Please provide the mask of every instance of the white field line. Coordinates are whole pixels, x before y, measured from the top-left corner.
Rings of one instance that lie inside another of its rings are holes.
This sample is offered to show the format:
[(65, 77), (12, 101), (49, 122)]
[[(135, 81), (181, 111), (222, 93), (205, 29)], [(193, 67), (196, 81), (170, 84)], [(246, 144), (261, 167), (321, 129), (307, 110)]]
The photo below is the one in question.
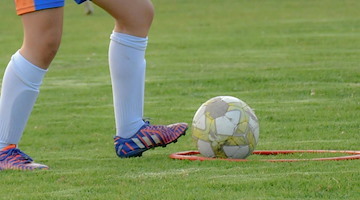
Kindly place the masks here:
[(282, 177), (288, 177), (293, 175), (310, 176), (315, 175), (334, 174), (353, 174), (360, 173), (356, 170), (340, 171), (342, 172), (340, 172), (336, 170), (332, 170), (334, 171), (322, 171), (312, 172), (308, 171), (300, 172), (286, 172), (282, 171), (278, 173), (274, 173), (258, 174), (253, 175), (251, 174), (238, 174), (220, 175), (210, 176), (206, 179), (225, 179), (242, 178), (238, 180), (248, 181), (252, 179), (252, 180), (256, 180), (271, 179)]
[[(349, 142), (349, 140), (338, 140), (340, 139), (334, 140), (332, 140), (328, 139), (330, 140), (305, 140), (293, 141), (291, 142), (296, 144), (311, 143), (334, 143)], [(265, 141), (260, 143), (264, 144), (282, 144), (285, 142), (283, 141)]]
[(146, 172), (139, 174), (131, 174), (121, 175), (129, 178), (136, 178), (153, 177), (166, 177), (176, 175), (184, 176), (188, 176), (191, 172), (192, 173), (200, 171), (204, 171), (202, 170), (207, 169), (209, 168), (190, 168), (186, 169), (182, 169), (170, 170), (159, 172)]

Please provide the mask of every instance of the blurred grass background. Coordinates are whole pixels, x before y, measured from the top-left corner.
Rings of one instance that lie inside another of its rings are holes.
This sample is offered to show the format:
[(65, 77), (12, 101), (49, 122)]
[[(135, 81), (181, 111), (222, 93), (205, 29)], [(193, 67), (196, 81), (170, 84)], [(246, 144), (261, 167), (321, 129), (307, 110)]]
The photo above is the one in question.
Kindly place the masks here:
[[(285, 0), (223, 0), (153, 0), (156, 10), (156, 17), (150, 34), (147, 55), (147, 66), (145, 116), (152, 118), (152, 124), (166, 124), (181, 121), (191, 124), (192, 118), (198, 107), (209, 98), (221, 95), (235, 96), (245, 101), (255, 110), (260, 122), (260, 140), (257, 149), (310, 149), (359, 150), (360, 88), (360, 33), (360, 2), (356, 0), (289, 1)], [(250, 162), (240, 163), (219, 161), (211, 162), (172, 161), (168, 155), (174, 152), (197, 149), (191, 138), (191, 131), (176, 144), (144, 153), (143, 158), (125, 159), (117, 158), (113, 149), (112, 138), (115, 132), (110, 81), (107, 60), (107, 50), (113, 22), (109, 16), (97, 7), (93, 16), (84, 16), (83, 7), (67, 0), (65, 15), (63, 43), (44, 81), (40, 95), (21, 142), (20, 147), (37, 161), (49, 165), (52, 170), (31, 172), (1, 171), (0, 176), (0, 199), (325, 199), (359, 199), (360, 169), (358, 160), (341, 161), (283, 163)], [(0, 1), (0, 12), (3, 17), (0, 27), (0, 68), (4, 71), (11, 55), (21, 46), (22, 34), (20, 18), (16, 17), (13, 3)]]

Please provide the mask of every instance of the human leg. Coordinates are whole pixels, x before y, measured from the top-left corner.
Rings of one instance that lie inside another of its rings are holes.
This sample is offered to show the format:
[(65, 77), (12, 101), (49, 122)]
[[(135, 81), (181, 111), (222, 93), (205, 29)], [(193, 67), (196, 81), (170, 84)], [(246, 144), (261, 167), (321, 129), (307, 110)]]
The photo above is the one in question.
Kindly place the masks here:
[[(113, 90), (114, 106), (116, 126), (116, 135), (127, 138), (133, 135), (144, 125), (143, 116), (144, 94), (145, 73), (146, 67), (145, 56), (145, 52), (147, 44), (147, 36), (153, 17), (153, 8), (150, 1), (144, 0), (95, 0), (92, 2), (103, 8), (113, 16), (115, 20), (115, 27), (111, 37), (109, 48), (109, 64)], [(135, 16), (131, 13), (137, 13)]]
[[(24, 40), (21, 49), (13, 55), (5, 71), (1, 90), (0, 105), (0, 151), (1, 155), (0, 162), (0, 168), (11, 168), (7, 160), (8, 156), (4, 157), (4, 147), (12, 146), (16, 148), (21, 138), (27, 122), (38, 95), (40, 86), (47, 69), (56, 53), (60, 42), (62, 26), (63, 8), (52, 8), (54, 9), (42, 10), (21, 15), (24, 29)], [(28, 160), (29, 156), (17, 156), (22, 159), (17, 164), (24, 162), (28, 164), (33, 162)], [(12, 155), (24, 155), (12, 150), (15, 148), (10, 148)], [(17, 165), (13, 168), (19, 169), (23, 169)], [(27, 165), (26, 170), (31, 165)], [(40, 168), (36, 164), (35, 168)], [(32, 164), (30, 168), (35, 167)]]
[(114, 17), (115, 21), (115, 27), (111, 36), (111, 40), (109, 50), (109, 61), (112, 83), (114, 99), (114, 106), (117, 132), (116, 130), (115, 145), (116, 152), (119, 157), (126, 157), (141, 156), (143, 151), (159, 146), (165, 146), (170, 143), (176, 142), (178, 137), (185, 134), (187, 127), (185, 123), (174, 124), (167, 126), (152, 126), (148, 123), (143, 121), (144, 91), (146, 62), (145, 61), (145, 52), (147, 44), (147, 37), (153, 18), (154, 10), (150, 0), (93, 0), (93, 2), (104, 9)]

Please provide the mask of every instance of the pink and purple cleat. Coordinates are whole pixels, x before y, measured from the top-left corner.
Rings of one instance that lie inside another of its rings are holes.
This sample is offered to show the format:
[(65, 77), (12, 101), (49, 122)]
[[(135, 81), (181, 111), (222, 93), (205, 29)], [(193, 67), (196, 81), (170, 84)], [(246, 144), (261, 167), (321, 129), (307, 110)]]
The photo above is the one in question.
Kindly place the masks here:
[(187, 128), (188, 130), (188, 125), (185, 123), (178, 123), (165, 126), (166, 125), (152, 125), (151, 126), (149, 122), (145, 122), (145, 123), (135, 135), (130, 138), (122, 138), (118, 136), (115, 136), (114, 141), (116, 154), (121, 158), (137, 157), (141, 156), (144, 151), (160, 146), (164, 147), (168, 144), (177, 142), (177, 140), (180, 136), (185, 135)]
[(9, 145), (0, 151), (0, 170), (45, 170), (49, 169), (49, 167), (45, 165), (40, 164), (33, 162), (33, 159), (21, 151), (17, 148), (16, 149), (16, 145)]

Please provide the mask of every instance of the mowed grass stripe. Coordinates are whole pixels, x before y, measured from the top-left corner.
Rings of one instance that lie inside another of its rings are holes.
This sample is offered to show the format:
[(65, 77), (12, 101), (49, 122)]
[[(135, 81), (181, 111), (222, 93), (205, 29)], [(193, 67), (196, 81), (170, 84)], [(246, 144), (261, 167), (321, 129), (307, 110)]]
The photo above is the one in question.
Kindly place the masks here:
[[(260, 120), (260, 140), (257, 150), (310, 149), (360, 150), (359, 122), (359, 95), (360, 21), (358, 0), (289, 1), (285, 0), (230, 0), (226, 1), (212, 0), (153, 0), (156, 8), (156, 16), (149, 36), (145, 101), (145, 114), (155, 125), (184, 121), (190, 124), (197, 108), (209, 98), (220, 95), (232, 95), (244, 100), (254, 109)], [(196, 146), (191, 136), (191, 130), (174, 145), (145, 152), (143, 158), (127, 159), (118, 159), (114, 152), (113, 141), (115, 130), (107, 55), (110, 34), (114, 23), (106, 13), (96, 8), (93, 16), (84, 16), (82, 7), (70, 1), (66, 5), (63, 43), (58, 54), (45, 78), (40, 95), (24, 134), (20, 147), (37, 161), (51, 166), (51, 171), (22, 172), (0, 171), (0, 199), (175, 199), (342, 199), (359, 200), (358, 187), (360, 178), (358, 161), (278, 163), (258, 162), (239, 163), (218, 161), (212, 162), (196, 162), (171, 160), (168, 155), (177, 151), (195, 150)], [(4, 70), (12, 54), (20, 47), (22, 37), (20, 20), (14, 13), (14, 5), (0, 1), (0, 12), (3, 17), (0, 27), (0, 67)], [(21, 188), (21, 192), (14, 192), (14, 188)]]

